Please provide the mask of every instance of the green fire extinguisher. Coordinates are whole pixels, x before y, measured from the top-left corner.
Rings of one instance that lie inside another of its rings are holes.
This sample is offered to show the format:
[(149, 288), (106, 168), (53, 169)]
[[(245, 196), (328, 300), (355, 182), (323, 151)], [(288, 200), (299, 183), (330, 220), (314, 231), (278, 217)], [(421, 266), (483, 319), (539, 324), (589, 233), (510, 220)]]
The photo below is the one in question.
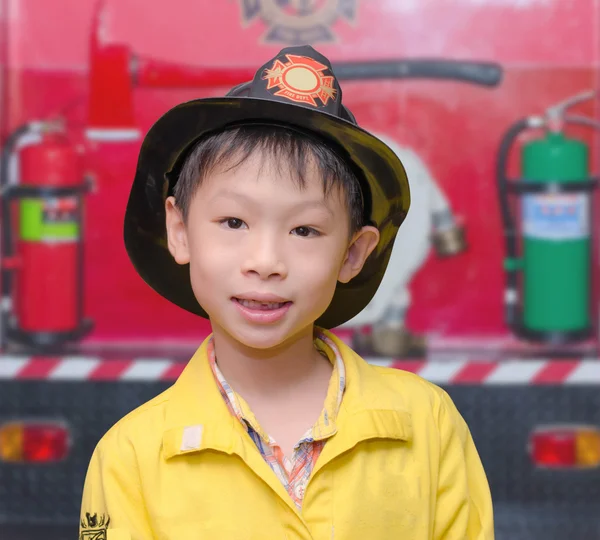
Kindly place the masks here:
[[(500, 144), (497, 163), (497, 185), (504, 231), (506, 254), (504, 265), (506, 283), (504, 303), (506, 323), (514, 334), (526, 340), (556, 344), (561, 344), (587, 339), (592, 336), (591, 311), (591, 257), (592, 237), (591, 228), (592, 192), (597, 187), (598, 179), (589, 176), (589, 150), (584, 142), (567, 136), (564, 131), (566, 124), (581, 123), (600, 130), (600, 124), (586, 117), (566, 114), (567, 109), (576, 104), (594, 97), (594, 92), (587, 92), (569, 99), (547, 110), (544, 117), (530, 117), (519, 120), (508, 129)], [(522, 145), (520, 150), (522, 178), (512, 179), (507, 178), (507, 163), (513, 143), (523, 131), (544, 129), (544, 134)], [(520, 206), (521, 222), (517, 224), (512, 212)], [(517, 195), (520, 203), (515, 205), (510, 195)]]

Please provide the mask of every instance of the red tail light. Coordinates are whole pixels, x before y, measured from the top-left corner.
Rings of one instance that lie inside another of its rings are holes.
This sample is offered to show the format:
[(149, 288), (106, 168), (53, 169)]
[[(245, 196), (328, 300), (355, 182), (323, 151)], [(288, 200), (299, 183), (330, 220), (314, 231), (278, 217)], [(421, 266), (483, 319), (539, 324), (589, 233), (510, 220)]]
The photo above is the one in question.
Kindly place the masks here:
[(12, 462), (31, 463), (45, 463), (61, 461), (68, 456), (70, 445), (70, 436), (67, 427), (58, 423), (15, 422), (0, 427), (0, 460)]
[(539, 467), (554, 468), (587, 468), (600, 466), (600, 429), (593, 426), (551, 426), (536, 429), (532, 434), (530, 440), (530, 454), (535, 465)]

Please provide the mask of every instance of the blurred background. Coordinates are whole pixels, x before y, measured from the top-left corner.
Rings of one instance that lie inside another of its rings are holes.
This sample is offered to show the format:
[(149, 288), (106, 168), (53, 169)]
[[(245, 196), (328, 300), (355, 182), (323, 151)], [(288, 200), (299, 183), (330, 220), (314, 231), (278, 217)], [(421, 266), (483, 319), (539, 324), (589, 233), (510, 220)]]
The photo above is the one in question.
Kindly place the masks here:
[(208, 323), (169, 304), (140, 280), (127, 258), (122, 241), (123, 216), (143, 135), (160, 115), (182, 101), (219, 94), (252, 77), (256, 68), (286, 45), (310, 43), (330, 58), (343, 85), (344, 101), (363, 127), (381, 136), (406, 162), (413, 205), (397, 240), (385, 280), (370, 306), (336, 332), (372, 363), (413, 371), (448, 390), (470, 427), (492, 486), (498, 539), (600, 539), (600, 502), (599, 219), (597, 189), (600, 148), (600, 0), (234, 0), (215, 2), (204, 0), (0, 0), (1, 293), (0, 344), (0, 539), (76, 539), (83, 478), (95, 444), (116, 420), (171, 385), (209, 329)]

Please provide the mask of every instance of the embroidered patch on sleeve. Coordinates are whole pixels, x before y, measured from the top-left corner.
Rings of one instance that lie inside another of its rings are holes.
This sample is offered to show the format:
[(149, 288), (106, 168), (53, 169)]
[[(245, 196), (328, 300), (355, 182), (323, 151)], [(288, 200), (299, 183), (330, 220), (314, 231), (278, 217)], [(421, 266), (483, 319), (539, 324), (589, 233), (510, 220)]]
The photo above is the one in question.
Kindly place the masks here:
[(107, 531), (110, 521), (110, 516), (102, 514), (100, 515), (87, 512), (84, 519), (81, 520), (81, 529), (80, 540), (107, 540)]

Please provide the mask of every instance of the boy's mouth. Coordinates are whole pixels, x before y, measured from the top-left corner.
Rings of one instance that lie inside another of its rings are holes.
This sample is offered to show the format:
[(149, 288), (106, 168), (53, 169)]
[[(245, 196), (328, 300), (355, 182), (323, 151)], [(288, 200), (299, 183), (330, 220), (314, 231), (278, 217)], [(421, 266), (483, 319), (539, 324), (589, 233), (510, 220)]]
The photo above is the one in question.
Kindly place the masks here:
[(233, 296), (233, 300), (246, 308), (254, 310), (267, 311), (280, 309), (285, 306), (292, 303), (288, 301), (278, 302), (267, 302), (255, 300), (242, 299), (234, 297)]

